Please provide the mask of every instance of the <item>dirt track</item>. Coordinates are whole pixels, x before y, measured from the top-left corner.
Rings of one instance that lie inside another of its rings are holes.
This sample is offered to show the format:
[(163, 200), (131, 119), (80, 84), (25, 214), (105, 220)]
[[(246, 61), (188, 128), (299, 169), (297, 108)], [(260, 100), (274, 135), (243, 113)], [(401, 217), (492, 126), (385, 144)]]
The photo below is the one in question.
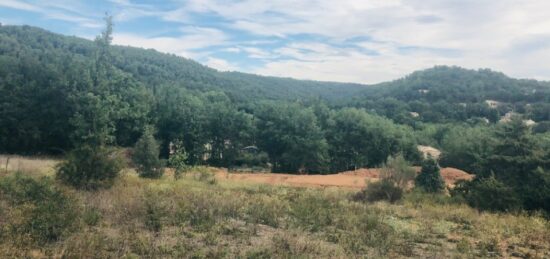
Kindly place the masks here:
[[(377, 181), (379, 177), (379, 169), (357, 169), (359, 170), (345, 172), (337, 174), (323, 175), (305, 175), (285, 174), (263, 173), (229, 173), (225, 171), (220, 171), (216, 174), (217, 178), (268, 184), (279, 185), (285, 185), (309, 187), (328, 187), (332, 186), (337, 187), (362, 188), (365, 187), (368, 181)], [(458, 180), (464, 179), (467, 180), (471, 180), (473, 176), (461, 170), (453, 168), (442, 168), (441, 173), (447, 185), (452, 186)], [(418, 171), (419, 171), (419, 168), (414, 168)]]

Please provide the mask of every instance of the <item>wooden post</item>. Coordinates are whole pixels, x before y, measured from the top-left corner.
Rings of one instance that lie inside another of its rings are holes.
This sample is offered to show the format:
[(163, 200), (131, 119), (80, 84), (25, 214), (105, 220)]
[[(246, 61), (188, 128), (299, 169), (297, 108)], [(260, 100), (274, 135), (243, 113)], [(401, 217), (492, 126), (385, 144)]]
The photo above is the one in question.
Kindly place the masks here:
[(8, 156), (6, 157), (5, 170), (6, 175), (8, 172), (8, 168), (10, 157)]

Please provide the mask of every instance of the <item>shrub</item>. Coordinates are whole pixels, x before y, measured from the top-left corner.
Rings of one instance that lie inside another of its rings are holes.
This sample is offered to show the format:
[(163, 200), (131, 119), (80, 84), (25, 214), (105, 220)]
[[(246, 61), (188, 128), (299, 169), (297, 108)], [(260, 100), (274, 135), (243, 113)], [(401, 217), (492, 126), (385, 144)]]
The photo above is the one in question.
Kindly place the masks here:
[(498, 180), (493, 176), (492, 177), (477, 179), (471, 182), (462, 181), (457, 183), (451, 194), (454, 196), (462, 196), (469, 205), (483, 211), (485, 210), (490, 211), (514, 211), (521, 208), (521, 202), (514, 190)]
[(88, 189), (95, 189), (103, 187), (110, 187), (120, 171), (123, 167), (121, 159), (108, 148), (101, 146), (96, 147), (88, 145), (84, 145), (68, 153), (66, 161), (60, 164), (57, 168), (57, 172), (56, 177), (63, 182), (77, 188)]
[(302, 228), (314, 232), (321, 230), (324, 227), (332, 224), (335, 206), (332, 202), (325, 197), (319, 196), (312, 193), (305, 193), (299, 195), (296, 200), (292, 201), (290, 205), (290, 209), (289, 213), (296, 227)]
[(163, 221), (167, 214), (166, 209), (160, 198), (156, 193), (152, 192), (146, 192), (145, 201), (145, 225), (148, 229), (152, 231), (157, 232), (161, 230), (163, 226)]
[(377, 182), (369, 183), (367, 187), (363, 190), (355, 195), (353, 199), (357, 201), (364, 201), (373, 202), (382, 200), (386, 200), (390, 202), (390, 203), (394, 203), (402, 198), (403, 194), (403, 189), (397, 186), (391, 181), (387, 179), (383, 179)]
[(61, 239), (61, 237), (72, 230), (76, 225), (78, 216), (77, 209), (72, 199), (60, 189), (56, 187), (51, 179), (46, 177), (37, 180), (17, 173), (15, 176), (7, 177), (0, 180), (0, 199), (5, 200), (18, 217), (8, 221), (8, 228), (12, 233), (22, 235), (29, 235), (32, 240), (38, 243), (44, 243)]
[(416, 175), (415, 171), (405, 159), (402, 154), (398, 154), (397, 156), (393, 157), (394, 156), (389, 156), (386, 163), (381, 170), (381, 178), (385, 179), (393, 183), (397, 187), (401, 189), (406, 189), (410, 181), (414, 180)]
[(84, 212), (82, 216), (84, 223), (85, 223), (89, 226), (96, 226), (100, 221), (102, 217), (102, 216), (99, 210), (95, 208), (87, 208)]
[(435, 160), (430, 157), (423, 162), (422, 167), (420, 174), (416, 177), (415, 182), (416, 187), (420, 188), (427, 192), (432, 193), (442, 192), (445, 188), (445, 183), (441, 175), (439, 166)]
[(147, 126), (141, 138), (137, 142), (134, 148), (132, 159), (136, 167), (137, 172), (141, 177), (150, 178), (159, 178), (163, 175), (163, 170), (161, 161), (159, 158), (159, 145), (155, 139), (153, 135), (153, 129)]
[(392, 203), (394, 203), (402, 198), (404, 191), (407, 187), (410, 181), (414, 180), (416, 174), (413, 168), (408, 163), (403, 156), (400, 154), (395, 157), (389, 156), (386, 163), (381, 170), (381, 177), (380, 181), (368, 184), (366, 188), (354, 196), (354, 200), (359, 201), (366, 201), (373, 202), (382, 200), (386, 200)]
[(197, 230), (202, 231), (206, 231), (212, 228), (216, 224), (218, 219), (217, 216), (219, 207), (213, 199), (209, 196), (205, 195), (202, 193), (193, 193), (178, 203), (178, 209), (176, 213), (176, 222), (188, 224), (193, 227)]

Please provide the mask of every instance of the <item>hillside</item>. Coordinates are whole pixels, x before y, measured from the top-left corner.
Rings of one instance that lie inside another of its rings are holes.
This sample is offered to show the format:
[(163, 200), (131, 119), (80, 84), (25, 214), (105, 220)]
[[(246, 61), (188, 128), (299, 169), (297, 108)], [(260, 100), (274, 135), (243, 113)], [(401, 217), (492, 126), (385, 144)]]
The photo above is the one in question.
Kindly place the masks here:
[[(465, 121), (472, 118), (485, 118), (493, 122), (498, 121), (500, 117), (511, 111), (523, 114), (537, 122), (550, 120), (550, 83), (531, 80), (521, 80), (510, 78), (503, 74), (489, 70), (469, 70), (456, 67), (440, 66), (425, 70), (415, 72), (401, 79), (369, 86), (359, 84), (311, 81), (261, 76), (237, 72), (220, 72), (185, 58), (152, 50), (130, 47), (114, 46), (111, 51), (115, 67), (155, 93), (166, 86), (174, 86), (200, 92), (213, 91), (221, 91), (237, 102), (248, 102), (266, 99), (290, 101), (320, 99), (327, 101), (333, 105), (362, 107), (392, 119), (399, 123), (411, 124), (416, 120), (431, 122)], [(27, 26), (0, 26), (0, 74), (4, 80), (0, 83), (5, 87), (7, 79), (16, 78), (19, 85), (39, 85), (61, 84), (79, 77), (81, 73), (78, 68), (93, 63), (95, 48), (93, 41), (80, 38), (60, 35), (39, 28)], [(487, 105), (486, 101), (496, 101), (496, 105), (492, 108)], [(419, 113), (417, 118), (411, 117), (410, 113)]]
[(399, 122), (411, 124), (413, 120), (428, 122), (440, 122), (463, 121), (474, 118), (485, 118), (492, 122), (496, 122), (509, 111), (522, 114), (527, 118), (540, 122), (550, 120), (550, 83), (533, 80), (513, 79), (501, 73), (492, 71), (488, 69), (472, 70), (457, 67), (437, 66), (433, 68), (415, 72), (401, 79), (372, 86), (354, 97), (352, 103), (358, 106), (373, 110), (380, 114), (391, 118)]
[[(224, 92), (237, 101), (248, 101), (256, 99), (274, 99), (295, 100), (307, 98), (320, 98), (331, 100), (346, 98), (363, 89), (364, 85), (344, 83), (321, 82), (261, 76), (235, 72), (220, 72), (188, 59), (174, 55), (161, 53), (157, 51), (131, 47), (115, 46), (112, 50), (114, 65), (119, 69), (129, 74), (150, 89), (158, 88), (163, 85), (175, 85), (189, 89), (201, 91), (218, 90)], [(0, 31), (0, 64), (4, 67), (21, 67), (32, 61), (35, 69), (68, 69), (65, 65), (68, 57), (68, 62), (87, 63), (92, 62), (95, 51), (95, 47), (92, 41), (80, 38), (60, 35), (39, 28), (27, 26), (1, 26)], [(4, 69), (2, 76), (9, 77)], [(22, 80), (32, 80), (32, 78), (22, 78)], [(62, 70), (63, 74), (72, 71)]]

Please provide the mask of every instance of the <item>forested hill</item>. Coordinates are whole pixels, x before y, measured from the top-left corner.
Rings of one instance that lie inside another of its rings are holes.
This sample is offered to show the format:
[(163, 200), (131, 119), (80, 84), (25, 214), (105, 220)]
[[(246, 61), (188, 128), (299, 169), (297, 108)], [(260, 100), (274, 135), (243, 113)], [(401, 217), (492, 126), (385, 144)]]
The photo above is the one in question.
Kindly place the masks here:
[[(136, 79), (147, 87), (153, 89), (168, 85), (173, 85), (201, 91), (217, 90), (222, 91), (235, 101), (248, 101), (256, 99), (273, 99), (296, 100), (306, 98), (320, 98), (332, 101), (349, 97), (365, 88), (362, 84), (323, 82), (260, 76), (235, 72), (220, 72), (188, 59), (174, 55), (161, 53), (157, 51), (131, 47), (114, 46), (112, 50), (115, 66), (122, 71), (130, 74)], [(0, 31), (0, 60), (2, 67), (19, 68), (21, 74), (25, 74), (21, 69), (45, 70), (56, 70), (51, 72), (68, 73), (73, 72), (68, 65), (78, 63), (82, 65), (92, 62), (95, 52), (95, 46), (93, 41), (80, 38), (60, 35), (39, 28), (27, 26), (1, 26)], [(3, 75), (8, 71), (4, 70)], [(21, 78), (25, 80), (30, 78)]]
[[(483, 122), (495, 122), (511, 111), (522, 114), (524, 118), (537, 121), (536, 132), (545, 132), (550, 130), (550, 85), (546, 82), (512, 79), (502, 74), (485, 70), (468, 70), (455, 67), (439, 67), (417, 72), (398, 80), (371, 86), (356, 84), (322, 82), (260, 76), (235, 72), (220, 72), (188, 59), (151, 50), (118, 46), (52, 33), (42, 29), (28, 26), (0, 26), (0, 152), (17, 153), (62, 153), (69, 149), (82, 138), (87, 138), (81, 119), (96, 109), (105, 109), (110, 118), (104, 122), (108, 127), (109, 142), (115, 145), (132, 146), (147, 125), (155, 125), (165, 151), (170, 140), (184, 139), (187, 150), (196, 150), (196, 158), (203, 156), (203, 146), (215, 142), (224, 150), (225, 140), (232, 140), (234, 152), (243, 146), (258, 145), (265, 139), (280, 137), (281, 143), (270, 155), (271, 161), (308, 153), (300, 150), (311, 143), (295, 144), (297, 140), (278, 133), (289, 134), (293, 137), (304, 133), (303, 139), (315, 138), (319, 147), (326, 149), (326, 142), (338, 132), (338, 125), (364, 123), (374, 127), (385, 126), (382, 132), (390, 143), (399, 136), (409, 136), (390, 150), (411, 150), (416, 140), (410, 140), (411, 129), (420, 130), (428, 123), (469, 123), (473, 125)], [(374, 160), (366, 161), (364, 165), (376, 165), (389, 155), (384, 153)], [(275, 142), (264, 143), (264, 149), (276, 147)], [(213, 155), (219, 156), (222, 152), (212, 148)], [(361, 128), (366, 135), (374, 129)], [(381, 139), (380, 135), (362, 138)], [(280, 129), (271, 129), (275, 122)], [(99, 105), (98, 95), (105, 105)], [(350, 143), (357, 144), (356, 140), (350, 138)], [(395, 123), (413, 126), (408, 128)]]
[(437, 66), (433, 68), (415, 72), (401, 79), (372, 86), (365, 89), (353, 97), (353, 104), (376, 112), (391, 118), (398, 122), (411, 124), (415, 121), (432, 122), (449, 122), (464, 121), (477, 118), (482, 119), (487, 119), (494, 123), (508, 112), (523, 114), (526, 119), (532, 119), (537, 122), (550, 120), (550, 83), (533, 80), (515, 79), (508, 77), (502, 73), (492, 71), (488, 69), (472, 70), (457, 67)]
[[(508, 111), (524, 112), (525, 105), (535, 105), (536, 110), (542, 104), (550, 102), (550, 83), (531, 80), (517, 80), (489, 70), (469, 70), (456, 67), (441, 66), (417, 72), (395, 81), (369, 86), (358, 84), (313, 81), (261, 76), (236, 72), (220, 72), (185, 58), (152, 50), (131, 47), (115, 46), (111, 49), (116, 68), (127, 73), (146, 87), (154, 91), (167, 85), (171, 85), (201, 91), (222, 91), (235, 101), (249, 101), (261, 99), (284, 100), (323, 99), (340, 106), (354, 105), (376, 110), (383, 115), (393, 113), (396, 118), (395, 106), (400, 110), (420, 113), (425, 121), (460, 120), (467, 116), (453, 116), (444, 111), (438, 114), (425, 113), (429, 110), (437, 111), (441, 108), (469, 105), (473, 109), (484, 109), (482, 104), (487, 100), (493, 100), (501, 102), (499, 110), (500, 115)], [(9, 77), (15, 72), (29, 77), (19, 78), (24, 81), (33, 80), (39, 70), (65, 74), (75, 72), (72, 66), (85, 65), (93, 62), (95, 47), (93, 41), (75, 37), (59, 35), (39, 28), (27, 26), (0, 26), (0, 63), (4, 78)], [(548, 114), (530, 114), (536, 121), (549, 120)], [(498, 118), (495, 113), (488, 117)], [(34, 72), (25, 73), (25, 68)]]

